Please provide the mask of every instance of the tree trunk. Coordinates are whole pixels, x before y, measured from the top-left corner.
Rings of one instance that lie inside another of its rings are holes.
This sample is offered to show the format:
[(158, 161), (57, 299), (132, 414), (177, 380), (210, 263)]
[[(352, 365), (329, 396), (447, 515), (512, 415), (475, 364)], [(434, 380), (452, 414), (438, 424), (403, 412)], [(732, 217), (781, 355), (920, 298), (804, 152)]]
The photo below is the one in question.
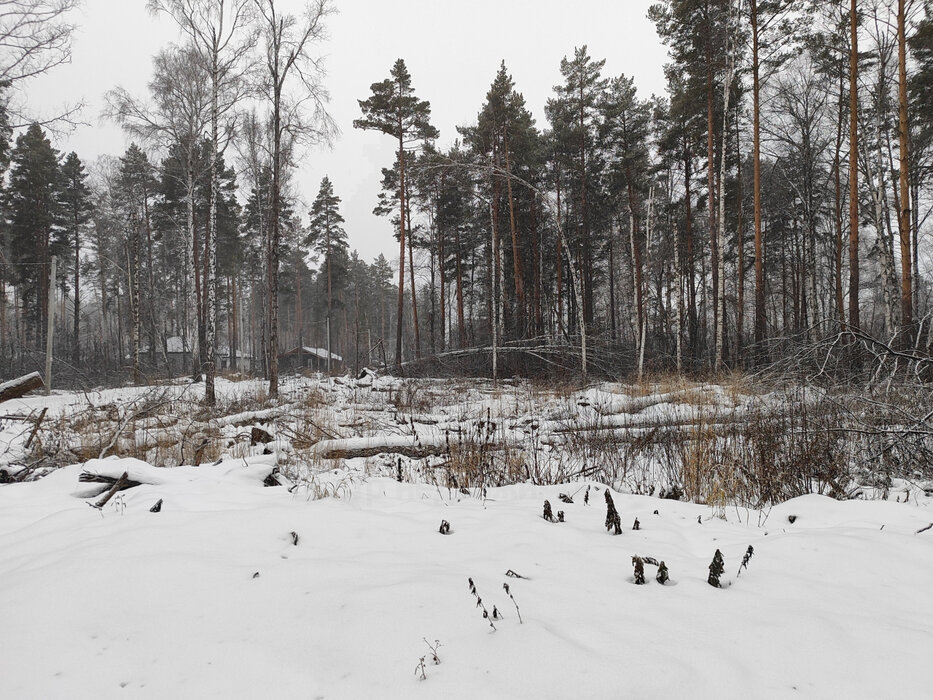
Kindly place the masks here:
[[(76, 210), (73, 214), (73, 230), (75, 246), (74, 294), (73, 336), (74, 342), (72, 356), (72, 362), (75, 368), (80, 367), (80, 272), (80, 237), (78, 212)], [(5, 303), (5, 299), (0, 298), (0, 303)]]
[(462, 263), (462, 252), (459, 226), (455, 226), (456, 260), (456, 292), (458, 335), (459, 348), (463, 348), (467, 346), (466, 325), (464, 310), (463, 278)]
[(519, 337), (524, 337), (527, 328), (521, 255), (519, 250), (510, 164), (508, 129), (506, 127), (504, 138), (506, 173), (507, 191), (509, 210), (513, 265), (514, 286), (516, 301), (516, 307), (514, 314)]
[[(206, 236), (207, 271), (204, 284), (206, 300), (205, 319), (205, 344), (204, 351), (205, 375), (205, 405), (216, 406), (215, 385), (216, 366), (215, 360), (216, 286), (217, 199), (219, 192), (219, 173), (217, 167), (217, 155), (219, 148), (219, 70), (217, 64), (217, 48), (215, 43), (212, 53), (211, 143), (211, 173), (209, 219)], [(270, 395), (274, 397), (277, 393), (270, 388)]]
[(836, 309), (841, 329), (845, 329), (845, 309), (842, 284), (843, 272), (842, 262), (843, 258), (844, 236), (842, 216), (841, 153), (844, 112), (843, 91), (843, 75), (840, 71), (839, 78), (839, 93), (837, 105), (837, 128), (833, 163), (835, 238), (834, 243), (835, 291)]
[(402, 117), (400, 113), (397, 119), (399, 148), (398, 152), (400, 181), (399, 193), (400, 207), (400, 215), (399, 219), (400, 235), (399, 274), (397, 302), (396, 337), (396, 368), (400, 368), (402, 361), (402, 330), (404, 306), (405, 253), (406, 235), (405, 225), (406, 219), (405, 165)]
[(859, 299), (859, 255), (858, 251), (859, 225), (858, 184), (858, 50), (857, 25), (857, 0), (850, 0), (850, 45), (849, 78), (850, 103), (849, 108), (850, 125), (849, 134), (850, 147), (849, 160), (849, 216), (850, 220), (849, 243), (849, 323), (853, 330), (860, 328)]
[[(416, 359), (420, 359), (421, 355), (420, 330), (416, 292), (416, 288), (415, 271), (413, 259), (413, 232), (411, 224), (410, 202), (406, 201), (405, 212), (407, 220), (409, 265), (409, 276), (412, 304), (412, 315), (415, 346), (415, 355)], [(408, 194), (406, 190), (406, 200), (408, 199)]]
[(685, 175), (685, 259), (683, 263), (686, 268), (687, 300), (688, 304), (688, 331), (690, 351), (694, 358), (698, 355), (698, 344), (699, 327), (696, 298), (695, 263), (695, 250), (692, 225), (693, 221), (691, 183), (692, 172), (691, 167), (692, 155), (687, 147), (685, 151), (684, 169)]
[(609, 286), (610, 324), (610, 337), (614, 343), (617, 339), (617, 309), (615, 289), (614, 237), (611, 222), (610, 225), (608, 247)]
[(269, 397), (278, 398), (279, 352), (278, 304), (279, 282), (279, 258), (281, 222), (281, 143), (282, 137), (281, 114), (281, 96), (278, 69), (278, 54), (276, 53), (271, 77), (274, 83), (273, 106), (273, 130), (272, 197), (271, 226), (269, 233), (269, 250), (268, 267), (269, 287), (268, 291), (269, 305), (268, 331), (269, 335), (268, 352), (269, 378)]
[(905, 7), (906, 0), (898, 0), (897, 9), (898, 61), (898, 107), (899, 177), (900, 205), (898, 213), (898, 225), (901, 261), (901, 322), (905, 328), (910, 329), (913, 323), (911, 236), (911, 216), (910, 195), (908, 179), (909, 173), (909, 148), (908, 97), (907, 93)]
[(559, 337), (563, 337), (563, 273), (562, 267), (563, 240), (561, 224), (562, 219), (561, 204), (561, 179), (558, 171), (556, 187), (557, 225), (556, 275), (557, 307), (557, 332)]
[(760, 133), (760, 109), (759, 38), (757, 16), (758, 0), (751, 0), (752, 50), (753, 90), (753, 192), (755, 283), (755, 322), (754, 337), (757, 354), (762, 352), (766, 334), (766, 321), (763, 237), (761, 203)]
[[(866, 144), (865, 165), (867, 172), (867, 184), (871, 193), (874, 206), (874, 223), (878, 238), (878, 245), (882, 282), (882, 293), (884, 305), (885, 334), (888, 339), (892, 338), (896, 332), (897, 284), (891, 237), (888, 229), (890, 223), (885, 192), (884, 175), (880, 173), (876, 176), (872, 168)], [(879, 164), (881, 166), (882, 151), (879, 132), (877, 144)]]
[(736, 104), (736, 121), (735, 128), (737, 164), (737, 201), (737, 226), (736, 235), (737, 257), (737, 285), (736, 318), (736, 353), (735, 362), (741, 367), (744, 342), (745, 294), (745, 278), (746, 270), (744, 254), (744, 196), (742, 158), (739, 123), (739, 104)]
[(728, 124), (729, 106), (734, 67), (734, 59), (731, 53), (731, 39), (727, 47), (728, 56), (723, 88), (723, 126), (721, 144), (719, 183), (717, 241), (716, 249), (717, 253), (715, 262), (716, 272), (714, 278), (716, 282), (715, 305), (716, 303), (715, 324), (715, 351), (714, 370), (718, 372), (724, 368), (725, 326), (726, 322), (725, 311), (725, 229), (726, 161), (728, 138)]
[[(707, 112), (707, 170), (709, 237), (710, 242), (712, 285), (715, 302), (713, 316), (714, 331), (718, 342), (719, 314), (718, 294), (720, 278), (719, 269), (720, 254), (717, 221), (717, 197), (715, 156), (714, 93), (713, 66), (711, 28), (707, 14), (708, 20), (706, 42), (706, 90)], [(715, 370), (719, 368), (718, 356), (714, 365)]]

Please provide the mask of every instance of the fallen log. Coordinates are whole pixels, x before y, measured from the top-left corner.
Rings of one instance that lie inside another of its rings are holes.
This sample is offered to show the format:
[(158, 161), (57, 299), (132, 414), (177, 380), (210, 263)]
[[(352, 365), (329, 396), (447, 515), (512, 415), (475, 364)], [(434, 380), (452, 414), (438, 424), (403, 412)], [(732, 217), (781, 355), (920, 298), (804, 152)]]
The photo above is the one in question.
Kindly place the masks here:
[(361, 457), (369, 457), (385, 453), (398, 454), (411, 458), (421, 458), (445, 454), (448, 448), (443, 439), (430, 441), (426, 440), (416, 440), (410, 436), (392, 435), (394, 436), (375, 436), (364, 438), (354, 438), (327, 440), (322, 440), (311, 447), (312, 453), (323, 459), (345, 459)]
[(34, 372), (0, 384), (0, 403), (23, 396), (30, 391), (40, 388), (44, 386), (43, 380), (38, 372)]
[(77, 480), (82, 483), (96, 483), (113, 485), (122, 482), (122, 486), (121, 490), (132, 488), (141, 485), (142, 482), (136, 481), (128, 478), (128, 472), (124, 472), (120, 478), (83, 471)]

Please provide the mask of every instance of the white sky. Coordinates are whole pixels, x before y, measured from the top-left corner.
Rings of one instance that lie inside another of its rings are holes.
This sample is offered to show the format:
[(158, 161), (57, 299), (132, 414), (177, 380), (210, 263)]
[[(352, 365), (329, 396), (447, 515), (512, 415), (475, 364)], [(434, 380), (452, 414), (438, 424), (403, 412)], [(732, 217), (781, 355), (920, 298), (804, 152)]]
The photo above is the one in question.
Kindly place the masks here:
[[(607, 58), (604, 76), (633, 75), (642, 98), (664, 91), (662, 68), (667, 55), (646, 15), (651, 0), (617, 0), (613, 3), (595, 0), (471, 0), (462, 4), (439, 0), (335, 0), (338, 12), (329, 23), (330, 39), (320, 50), (328, 56), (326, 84), (331, 94), (330, 110), (342, 132), (332, 151), (315, 150), (305, 156), (299, 177), (301, 195), (307, 203), (314, 199), (321, 177), (329, 175), (342, 205), (351, 245), (369, 262), (382, 251), (391, 262), (398, 251), (387, 218), (372, 216), (383, 168), (394, 162), (392, 139), (378, 133), (353, 130), (352, 120), (360, 116), (357, 100), (368, 97), (370, 84), (388, 77), (390, 67), (399, 56), (405, 59), (418, 97), (431, 101), (432, 121), (441, 133), (438, 146), (447, 147), (457, 136), (454, 126), (473, 122), (503, 58), (539, 127), (545, 125), (543, 105), (561, 79), (558, 66), (562, 57), (573, 54), (574, 47), (586, 44), (593, 59)], [(59, 105), (84, 99), (88, 106), (83, 118), (91, 124), (55, 143), (61, 151), (75, 151), (87, 163), (102, 154), (121, 155), (128, 142), (117, 127), (99, 120), (103, 93), (118, 84), (143, 97), (151, 72), (151, 58), (164, 44), (179, 40), (176, 26), (167, 18), (154, 18), (145, 11), (145, 0), (87, 0), (75, 19), (79, 29), (74, 39), (73, 62), (28, 85), (26, 99), (33, 108), (47, 112)], [(279, 0), (282, 10), (298, 11), (302, 4), (299, 0)]]

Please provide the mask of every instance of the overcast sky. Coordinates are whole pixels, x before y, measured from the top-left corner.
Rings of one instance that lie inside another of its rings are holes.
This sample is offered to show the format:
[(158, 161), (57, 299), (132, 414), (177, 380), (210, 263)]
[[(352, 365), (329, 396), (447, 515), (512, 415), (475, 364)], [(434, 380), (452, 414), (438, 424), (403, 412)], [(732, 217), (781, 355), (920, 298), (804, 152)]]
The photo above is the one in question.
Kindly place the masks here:
[[(378, 133), (353, 130), (352, 120), (360, 116), (357, 100), (368, 98), (370, 85), (387, 77), (392, 64), (399, 56), (406, 61), (418, 96), (431, 102), (433, 123), (440, 131), (439, 147), (449, 146), (457, 136), (455, 126), (473, 122), (503, 58), (539, 127), (545, 126), (544, 104), (560, 80), (560, 58), (573, 54), (574, 47), (586, 44), (595, 59), (606, 58), (604, 76), (633, 75), (642, 98), (664, 92), (663, 67), (667, 55), (646, 15), (651, 0), (575, 0), (472, 0), (460, 3), (438, 0), (335, 0), (338, 13), (329, 21), (329, 39), (320, 49), (327, 58), (327, 86), (331, 94), (330, 110), (342, 132), (332, 150), (315, 150), (304, 156), (299, 181), (302, 198), (310, 204), (324, 175), (329, 175), (342, 204), (351, 246), (368, 262), (382, 251), (391, 261), (398, 252), (388, 220), (372, 215), (383, 168), (394, 162), (392, 138)], [(145, 0), (85, 0), (83, 10), (77, 14), (72, 63), (28, 85), (27, 103), (46, 112), (62, 104), (83, 99), (88, 105), (83, 118), (92, 124), (58, 140), (59, 150), (76, 152), (87, 163), (102, 154), (121, 155), (128, 143), (118, 128), (99, 120), (103, 93), (118, 84), (143, 97), (151, 71), (151, 57), (164, 45), (180, 38), (170, 18), (154, 18), (145, 11)], [(298, 11), (303, 3), (298, 0), (278, 0), (282, 10)]]

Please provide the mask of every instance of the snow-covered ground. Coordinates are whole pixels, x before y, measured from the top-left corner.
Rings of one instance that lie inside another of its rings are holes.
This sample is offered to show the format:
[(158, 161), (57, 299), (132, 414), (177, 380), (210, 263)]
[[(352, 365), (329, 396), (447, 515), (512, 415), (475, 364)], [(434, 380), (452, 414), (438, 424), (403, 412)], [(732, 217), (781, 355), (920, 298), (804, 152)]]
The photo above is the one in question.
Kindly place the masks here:
[[(402, 483), (378, 474), (370, 457), (330, 463), (293, 486), (263, 487), (263, 481), (287, 447), (281, 439), (282, 454), (263, 455), (257, 447), (211, 465), (159, 468), (127, 457), (92, 460), (58, 469), (38, 481), (0, 485), (0, 698), (621, 698), (848, 698), (929, 697), (933, 690), (926, 665), (933, 649), (933, 539), (931, 499), (909, 485), (886, 501), (837, 501), (811, 494), (762, 511), (699, 505), (611, 491), (624, 529), (618, 537), (605, 531), (605, 485), (582, 480), (550, 486), (522, 484), (464, 492), (435, 483)], [(82, 471), (117, 477), (124, 472), (142, 484), (117, 494), (100, 510), (90, 507), (106, 485), (78, 482)], [(646, 565), (647, 585), (634, 585), (632, 557), (636, 555), (665, 561), (672, 579), (664, 586), (655, 581), (656, 566)], [(29, 398), (3, 409), (22, 414), (48, 402), (60, 409), (79, 397)], [(709, 565), (717, 548), (726, 558), (722, 589), (707, 584)], [(544, 499), (566, 515), (563, 524), (542, 519)], [(633, 400), (593, 390), (590, 406)], [(470, 589), (471, 578), (486, 610), (505, 616), (489, 624)], [(746, 570), (736, 574), (749, 544), (755, 550)], [(466, 408), (452, 404), (442, 412), (451, 417)], [(437, 532), (443, 519), (451, 524), (449, 536)], [(352, 406), (336, 422), (351, 423)], [(161, 512), (149, 510), (161, 498)]]

